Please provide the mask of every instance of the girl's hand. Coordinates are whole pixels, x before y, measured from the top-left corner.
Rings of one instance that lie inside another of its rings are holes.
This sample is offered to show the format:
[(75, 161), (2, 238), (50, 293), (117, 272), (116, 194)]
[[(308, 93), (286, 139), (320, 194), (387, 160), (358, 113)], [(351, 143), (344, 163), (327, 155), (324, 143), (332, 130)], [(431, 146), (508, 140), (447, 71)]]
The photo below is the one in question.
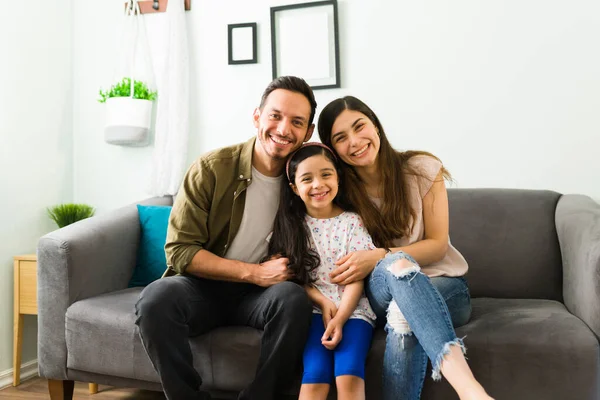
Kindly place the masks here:
[(326, 329), (330, 322), (335, 316), (337, 312), (337, 308), (334, 302), (328, 299), (326, 299), (320, 306), (322, 313), (324, 326)]
[(330, 350), (333, 350), (339, 344), (342, 339), (343, 322), (339, 319), (334, 318), (329, 321), (326, 327), (324, 334), (321, 339), (323, 346)]
[(378, 261), (385, 256), (385, 249), (376, 249), (374, 250), (363, 250), (350, 253), (343, 257), (335, 263), (338, 267), (329, 274), (332, 282), (339, 285), (344, 285), (364, 279), (374, 268)]

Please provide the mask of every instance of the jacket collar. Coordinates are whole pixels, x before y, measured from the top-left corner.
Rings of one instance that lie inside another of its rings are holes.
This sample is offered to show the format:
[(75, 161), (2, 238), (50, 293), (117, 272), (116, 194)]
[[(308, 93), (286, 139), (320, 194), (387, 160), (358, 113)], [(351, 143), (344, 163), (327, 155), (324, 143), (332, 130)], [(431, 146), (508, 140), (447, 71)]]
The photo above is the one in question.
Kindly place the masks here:
[(238, 180), (246, 180), (251, 178), (252, 172), (252, 159), (256, 136), (254, 136), (249, 140), (245, 143), (242, 146), (238, 171)]

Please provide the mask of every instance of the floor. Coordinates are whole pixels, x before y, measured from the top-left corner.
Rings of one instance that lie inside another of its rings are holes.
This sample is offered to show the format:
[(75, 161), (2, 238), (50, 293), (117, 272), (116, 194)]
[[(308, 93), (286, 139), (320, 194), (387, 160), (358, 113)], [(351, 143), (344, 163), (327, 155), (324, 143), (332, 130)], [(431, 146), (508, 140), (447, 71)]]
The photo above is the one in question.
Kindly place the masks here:
[[(159, 392), (130, 389), (119, 389), (101, 385), (100, 384), (98, 394), (90, 395), (88, 389), (88, 384), (84, 383), (76, 382), (73, 400), (110, 400), (120, 399), (141, 400), (165, 400), (164, 395)], [(18, 387), (10, 387), (0, 390), (0, 400), (15, 399), (42, 399), (47, 400), (50, 398), (48, 393), (47, 380), (37, 377), (22, 382)]]

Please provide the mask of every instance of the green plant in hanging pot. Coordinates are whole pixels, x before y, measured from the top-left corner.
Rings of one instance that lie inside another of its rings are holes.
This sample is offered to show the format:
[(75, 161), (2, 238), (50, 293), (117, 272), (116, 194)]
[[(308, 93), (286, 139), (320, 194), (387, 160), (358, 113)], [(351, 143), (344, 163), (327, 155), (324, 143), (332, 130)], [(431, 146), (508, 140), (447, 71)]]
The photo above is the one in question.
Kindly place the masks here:
[[(126, 77), (114, 85), (109, 89), (104, 91), (101, 88), (99, 92), (100, 98), (97, 100), (101, 103), (105, 103), (109, 98), (122, 97), (131, 97), (131, 78)], [(157, 97), (157, 92), (150, 89), (146, 83), (138, 80), (134, 80), (133, 95), (133, 99), (138, 99), (154, 101)]]
[(153, 104), (158, 95), (154, 88), (151, 57), (146, 32), (145, 22), (137, 0), (133, 0), (128, 2), (125, 12), (122, 31), (119, 36), (121, 44), (112, 86), (107, 91), (100, 90), (100, 96), (99, 100), (106, 108), (105, 141), (111, 144), (133, 146), (144, 146), (149, 143), (152, 118)]
[(151, 89), (148, 84), (142, 81), (126, 77), (106, 90), (100, 90), (98, 102), (106, 104), (105, 141), (111, 144), (137, 146), (143, 146), (148, 143), (151, 124), (153, 102), (157, 99), (157, 91)]
[(73, 223), (90, 217), (95, 214), (94, 208), (86, 204), (80, 204), (64, 203), (47, 208), (48, 216), (56, 223), (59, 228), (62, 228)]

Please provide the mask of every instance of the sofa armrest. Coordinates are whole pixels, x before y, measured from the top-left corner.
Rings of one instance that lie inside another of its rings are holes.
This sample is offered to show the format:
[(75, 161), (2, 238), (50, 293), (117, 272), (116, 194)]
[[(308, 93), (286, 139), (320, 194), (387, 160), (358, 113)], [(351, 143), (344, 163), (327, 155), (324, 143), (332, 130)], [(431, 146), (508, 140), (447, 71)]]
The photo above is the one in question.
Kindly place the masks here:
[(599, 338), (600, 336), (600, 205), (587, 196), (581, 195), (563, 195), (557, 205), (555, 218), (558, 237), (562, 254), (563, 270), (563, 295), (565, 305), (570, 312), (585, 322)]
[[(68, 307), (77, 301), (109, 292), (125, 289), (134, 269), (140, 233), (139, 217), (136, 206), (132, 204), (125, 207), (83, 220), (52, 232), (39, 239), (37, 251), (38, 263), (38, 363), (40, 376), (52, 379), (67, 379), (67, 351), (65, 337), (65, 315)], [(152, 198), (141, 203), (145, 204), (169, 204), (170, 198)]]

